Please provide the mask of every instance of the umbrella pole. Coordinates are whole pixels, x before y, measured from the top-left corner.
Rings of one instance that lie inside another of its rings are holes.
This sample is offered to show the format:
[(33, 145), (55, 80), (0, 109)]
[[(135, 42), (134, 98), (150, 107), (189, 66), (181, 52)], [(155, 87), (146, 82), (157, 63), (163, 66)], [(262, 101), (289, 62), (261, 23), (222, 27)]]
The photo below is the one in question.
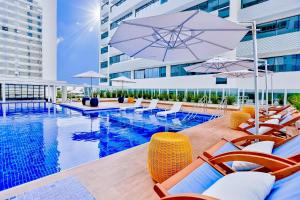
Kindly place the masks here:
[(90, 96), (92, 99), (92, 89), (93, 91), (92, 84), (92, 76), (90, 79), (91, 89)]
[(258, 134), (259, 130), (259, 101), (258, 84), (258, 59), (257, 44), (257, 40), (256, 23), (254, 20), (252, 23), (252, 27), (253, 45), (253, 52), (255, 72), (255, 126), (256, 134)]
[(273, 104), (274, 100), (274, 95), (273, 82), (273, 74), (271, 74), (271, 102), (272, 100), (271, 104), (273, 106), (274, 102)]
[(268, 114), (268, 92), (269, 94), (268, 89), (268, 71), (267, 60), (264, 61), (265, 69), (265, 77), (266, 91), (266, 111)]

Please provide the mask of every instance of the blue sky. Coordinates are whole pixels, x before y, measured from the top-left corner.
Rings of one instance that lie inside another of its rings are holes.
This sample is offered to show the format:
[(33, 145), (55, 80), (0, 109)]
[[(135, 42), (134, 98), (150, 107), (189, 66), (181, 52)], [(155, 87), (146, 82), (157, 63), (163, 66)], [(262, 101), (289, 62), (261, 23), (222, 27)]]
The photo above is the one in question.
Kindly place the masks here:
[(57, 76), (58, 80), (64, 80), (71, 83), (87, 83), (89, 80), (71, 78), (76, 74), (90, 70), (98, 70), (98, 47), (97, 36), (99, 24), (98, 25), (96, 13), (98, 8), (98, 0), (57, 0), (57, 10), (58, 14), (57, 18), (58, 52), (57, 50), (58, 55)]

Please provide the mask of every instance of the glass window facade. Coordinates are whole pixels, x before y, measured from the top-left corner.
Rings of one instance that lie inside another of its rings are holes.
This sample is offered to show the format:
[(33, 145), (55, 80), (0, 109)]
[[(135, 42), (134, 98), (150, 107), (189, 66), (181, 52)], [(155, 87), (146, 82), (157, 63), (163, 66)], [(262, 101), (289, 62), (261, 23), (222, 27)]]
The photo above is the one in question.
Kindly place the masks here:
[(241, 0), (241, 8), (246, 8), (260, 3), (268, 1), (269, 0)]
[(129, 71), (124, 71), (126, 72), (122, 72), (114, 73), (110, 74), (110, 79), (117, 78), (121, 76), (124, 76), (128, 78), (131, 78), (131, 72)]
[[(264, 38), (279, 35), (287, 33), (296, 32), (300, 31), (300, 15), (296, 15), (298, 16), (294, 16), (269, 22), (257, 25), (257, 30), (258, 28), (257, 34), (257, 38)], [(242, 41), (245, 41), (252, 40), (252, 32), (248, 32), (246, 36), (244, 37)]]
[(199, 4), (193, 6), (189, 8), (184, 10), (184, 11), (197, 10), (201, 10), (209, 12), (217, 10), (223, 8), (228, 7), (228, 14), (229, 12), (229, 7), (230, 1), (228, 0), (210, 0), (203, 2)]
[(216, 77), (216, 84), (227, 84), (227, 78), (222, 78)]
[(108, 52), (108, 46), (101, 48), (101, 54), (104, 54)]
[(101, 24), (105, 24), (107, 22), (109, 18), (107, 17), (105, 17), (105, 18), (101, 20)]
[(7, 84), (5, 85), (6, 89), (5, 91), (6, 93), (6, 100), (44, 100), (45, 98), (45, 86), (41, 85), (32, 85), (14, 84)]
[(186, 64), (181, 64), (175, 65), (171, 65), (171, 75), (172, 77), (177, 76), (181, 76), (196, 75), (200, 74), (202, 73), (186, 72), (184, 68), (184, 67), (191, 66), (189, 65), (198, 64), (196, 63), (190, 63)]
[(113, 64), (128, 60), (130, 59), (130, 57), (123, 53), (124, 54), (121, 54), (110, 57), (110, 64)]
[(218, 16), (224, 18), (229, 17), (229, 7), (226, 8), (218, 10)]
[[(296, 54), (294, 55), (289, 55), (274, 57), (266, 58), (268, 62), (268, 69), (274, 72), (287, 72), (296, 71), (300, 71), (300, 54)], [(264, 69), (264, 67), (261, 68)]]
[(166, 77), (166, 67), (164, 66), (162, 67), (150, 68), (139, 70), (135, 70), (134, 73), (134, 78), (137, 79), (154, 78)]
[(108, 37), (108, 32), (105, 32), (101, 34), (101, 39), (104, 39)]
[(108, 62), (107, 61), (103, 61), (102, 63), (101, 61), (100, 67), (103, 68), (107, 68), (108, 66)]
[(152, 0), (148, 2), (139, 7), (135, 10), (136, 15), (143, 10), (160, 1), (161, 0)]
[(128, 18), (132, 15), (132, 12), (129, 13), (118, 19), (110, 24), (110, 28), (111, 30), (117, 27), (118, 27), (121, 22), (122, 21)]

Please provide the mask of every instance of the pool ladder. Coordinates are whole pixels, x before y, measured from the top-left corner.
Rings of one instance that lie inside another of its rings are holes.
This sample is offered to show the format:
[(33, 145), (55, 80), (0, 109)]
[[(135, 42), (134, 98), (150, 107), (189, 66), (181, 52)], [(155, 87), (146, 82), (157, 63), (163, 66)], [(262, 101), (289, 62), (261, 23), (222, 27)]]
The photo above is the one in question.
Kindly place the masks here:
[[(207, 109), (208, 100), (207, 96), (203, 96), (198, 102), (197, 104), (192, 107), (197, 108), (203, 108), (203, 111), (206, 111)], [(197, 116), (198, 113), (196, 112), (192, 112), (192, 111), (188, 113), (182, 120), (183, 121), (193, 119)]]

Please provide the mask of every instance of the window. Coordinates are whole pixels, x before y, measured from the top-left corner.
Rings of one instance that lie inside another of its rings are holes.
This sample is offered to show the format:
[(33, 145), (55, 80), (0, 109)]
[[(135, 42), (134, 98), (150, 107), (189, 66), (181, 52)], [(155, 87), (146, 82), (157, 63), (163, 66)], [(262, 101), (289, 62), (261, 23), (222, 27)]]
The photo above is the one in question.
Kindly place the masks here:
[(2, 26), (2, 30), (7, 31), (8, 31), (8, 27)]
[(189, 8), (184, 10), (184, 11), (197, 10), (201, 10), (209, 12), (214, 11), (219, 9), (228, 7), (228, 14), (229, 12), (229, 7), (230, 1), (228, 0), (210, 0), (203, 2), (199, 4), (193, 6)]
[(101, 34), (101, 39), (104, 39), (108, 37), (108, 32), (105, 32)]
[(108, 62), (107, 61), (103, 61), (102, 63), (101, 61), (100, 67), (103, 68), (107, 68), (108, 66)]
[(110, 64), (113, 64), (128, 60), (130, 59), (130, 57), (123, 53), (124, 54), (120, 54), (115, 56), (110, 57)]
[(33, 34), (29, 32), (26, 34), (31, 37), (33, 37)]
[(163, 4), (168, 2), (168, 0), (160, 0), (160, 3)]
[(208, 9), (208, 1), (201, 3), (191, 7), (183, 11), (199, 10), (207, 11)]
[(29, 23), (30, 23), (34, 22), (30, 19), (27, 19), (28, 24)]
[(28, 30), (32, 30), (32, 26), (28, 26)]
[(227, 78), (222, 78), (216, 77), (216, 84), (227, 84)]
[(37, 28), (38, 33), (39, 32), (42, 32), (42, 29), (41, 28)]
[(101, 24), (105, 24), (107, 22), (109, 18), (107, 17), (105, 17), (105, 18), (101, 20)]
[(119, 1), (115, 3), (115, 4), (111, 6), (111, 10), (112, 10), (116, 7), (117, 7), (121, 5), (125, 2), (127, 1), (125, 0), (119, 0)]
[(134, 73), (134, 79), (144, 79), (145, 77), (145, 70), (144, 69), (142, 70), (135, 70)]
[(269, 0), (241, 0), (241, 8), (246, 8), (260, 3), (268, 1)]
[(136, 15), (143, 10), (149, 7), (158, 2), (160, 1), (158, 0), (152, 0), (143, 5), (139, 7), (135, 10)]
[(128, 78), (131, 78), (131, 72), (130, 71), (126, 71), (124, 72), (114, 73), (110, 74), (110, 79), (117, 78), (121, 76), (124, 76)]
[(218, 16), (224, 18), (229, 17), (229, 7), (226, 8), (218, 10)]
[(31, 16), (33, 15), (29, 12), (27, 12), (27, 16)]
[[(298, 15), (296, 16), (294, 16), (269, 22), (257, 25), (257, 30), (258, 28), (257, 34), (257, 38), (263, 38), (278, 35), (287, 33), (300, 31), (300, 16)], [(242, 41), (247, 41), (252, 39), (252, 32), (248, 32)]]
[(293, 55), (288, 55), (276, 57), (273, 57), (267, 58), (268, 64), (268, 69), (275, 72), (283, 72), (296, 71), (300, 71), (300, 54), (297, 54)]
[(5, 85), (6, 89), (6, 94), (7, 100), (43, 100), (45, 97), (45, 86), (41, 85), (31, 85), (11, 84), (7, 84)]
[(101, 48), (101, 54), (104, 54), (108, 52), (108, 46)]
[(129, 13), (118, 19), (110, 24), (110, 28), (111, 30), (119, 26), (120, 22), (126, 19), (132, 15), (132, 12)]
[(200, 74), (202, 73), (186, 72), (187, 71), (183, 68), (194, 64), (198, 64), (196, 63), (189, 63), (187, 64), (181, 64), (175, 65), (171, 65), (171, 76), (179, 76), (194, 75)]

